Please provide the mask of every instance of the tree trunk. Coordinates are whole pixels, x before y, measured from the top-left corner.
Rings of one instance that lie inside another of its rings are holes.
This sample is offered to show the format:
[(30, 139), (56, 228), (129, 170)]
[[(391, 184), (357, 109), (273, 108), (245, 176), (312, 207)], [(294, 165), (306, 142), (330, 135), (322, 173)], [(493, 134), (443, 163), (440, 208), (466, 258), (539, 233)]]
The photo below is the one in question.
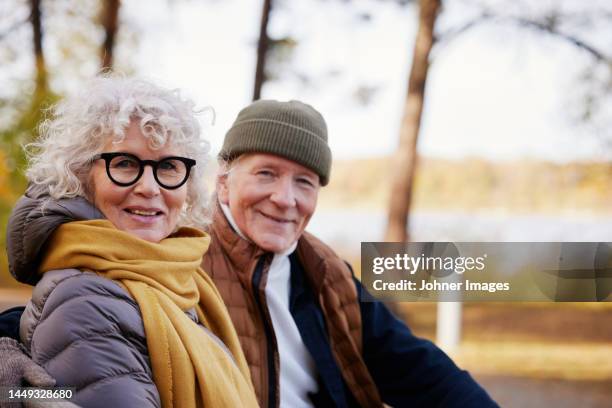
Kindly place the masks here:
[(105, 38), (101, 50), (101, 68), (104, 70), (111, 70), (113, 66), (113, 52), (118, 24), (118, 19), (120, 4), (120, 0), (104, 0), (104, 7), (102, 11), (102, 23), (105, 33)]
[(43, 49), (43, 33), (41, 21), (41, 15), (40, 4), (41, 0), (30, 0), (31, 10), (31, 16), (30, 20), (33, 31), (33, 40), (35, 63), (36, 71), (34, 100), (36, 100), (46, 93), (48, 84), (47, 83), (47, 76), (46, 67)]
[(410, 209), (414, 176), (417, 157), (416, 148), (424, 102), (426, 81), (429, 65), (429, 55), (434, 42), (434, 26), (441, 4), (441, 0), (420, 0), (419, 26), (414, 47), (412, 63), (400, 132), (399, 146), (393, 159), (392, 185), (387, 227), (384, 240), (401, 242), (409, 240), (408, 229), (408, 216)]
[(263, 5), (260, 27), (260, 31), (257, 50), (257, 57), (253, 97), (253, 101), (260, 99), (262, 86), (266, 79), (265, 76), (265, 67), (267, 51), (269, 47), (270, 40), (267, 33), (267, 28), (272, 5), (271, 4), (272, 0), (264, 0)]

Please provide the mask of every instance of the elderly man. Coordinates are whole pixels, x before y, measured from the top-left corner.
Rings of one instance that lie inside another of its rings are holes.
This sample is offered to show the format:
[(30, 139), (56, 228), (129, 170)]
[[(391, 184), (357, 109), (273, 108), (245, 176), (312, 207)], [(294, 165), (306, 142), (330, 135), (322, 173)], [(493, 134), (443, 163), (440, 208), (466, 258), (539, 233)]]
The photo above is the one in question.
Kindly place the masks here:
[[(304, 230), (315, 210), (320, 187), (327, 184), (330, 176), (331, 154), (327, 141), (327, 128), (323, 118), (313, 107), (297, 101), (284, 102), (256, 101), (241, 111), (227, 134), (220, 155), (220, 169), (217, 181), (217, 206), (210, 229), (212, 243), (203, 260), (203, 267), (213, 278), (228, 308), (250, 367), (251, 376), (261, 407), (336, 407), (416, 406), (497, 406), (467, 372), (461, 370), (439, 349), (429, 341), (417, 338), (379, 302), (360, 302), (361, 286), (346, 263), (329, 247)], [(7, 358), (20, 358), (21, 366), (32, 364), (12, 349)], [(4, 317), (5, 323), (19, 314), (13, 310)]]

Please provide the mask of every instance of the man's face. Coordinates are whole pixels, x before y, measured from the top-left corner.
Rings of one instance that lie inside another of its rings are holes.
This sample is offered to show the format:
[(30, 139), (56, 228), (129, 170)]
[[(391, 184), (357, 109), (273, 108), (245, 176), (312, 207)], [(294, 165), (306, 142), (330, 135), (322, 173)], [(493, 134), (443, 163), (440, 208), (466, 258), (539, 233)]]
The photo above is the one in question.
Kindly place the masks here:
[(230, 172), (218, 178), (217, 190), (220, 201), (229, 207), (237, 226), (243, 234), (262, 249), (276, 253), (285, 251), (301, 236), (315, 209), (320, 185), (318, 175), (311, 170), (297, 163), (275, 155), (258, 153), (241, 155), (231, 166)]

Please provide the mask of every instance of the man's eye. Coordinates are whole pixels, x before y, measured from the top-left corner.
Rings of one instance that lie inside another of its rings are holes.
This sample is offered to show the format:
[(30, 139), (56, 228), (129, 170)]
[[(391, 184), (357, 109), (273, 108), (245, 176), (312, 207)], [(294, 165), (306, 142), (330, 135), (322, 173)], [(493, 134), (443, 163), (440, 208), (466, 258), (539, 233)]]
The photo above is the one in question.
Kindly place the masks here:
[(273, 177), (274, 173), (268, 170), (261, 170), (256, 173), (259, 176), (266, 178)]
[(305, 178), (298, 178), (297, 182), (305, 186), (310, 187), (314, 187), (314, 183), (309, 179)]

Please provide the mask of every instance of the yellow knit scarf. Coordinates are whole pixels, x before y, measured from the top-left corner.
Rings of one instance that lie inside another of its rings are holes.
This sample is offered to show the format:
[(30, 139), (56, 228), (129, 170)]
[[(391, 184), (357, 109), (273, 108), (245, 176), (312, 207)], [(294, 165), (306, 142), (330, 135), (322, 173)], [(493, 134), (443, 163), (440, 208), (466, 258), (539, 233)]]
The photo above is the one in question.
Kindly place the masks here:
[[(212, 280), (199, 266), (210, 241), (209, 236), (197, 229), (185, 228), (158, 243), (151, 243), (119, 230), (106, 220), (69, 222), (59, 227), (52, 236), (40, 267), (41, 272), (66, 268), (90, 270), (106, 278), (118, 281), (127, 289), (139, 305), (143, 320), (154, 379), (163, 407), (256, 407), (257, 403), (250, 379), (249, 370), (236, 333), (226, 308)], [(231, 356), (209, 334), (190, 319), (184, 312), (194, 307), (201, 322), (215, 334), (229, 349)]]

